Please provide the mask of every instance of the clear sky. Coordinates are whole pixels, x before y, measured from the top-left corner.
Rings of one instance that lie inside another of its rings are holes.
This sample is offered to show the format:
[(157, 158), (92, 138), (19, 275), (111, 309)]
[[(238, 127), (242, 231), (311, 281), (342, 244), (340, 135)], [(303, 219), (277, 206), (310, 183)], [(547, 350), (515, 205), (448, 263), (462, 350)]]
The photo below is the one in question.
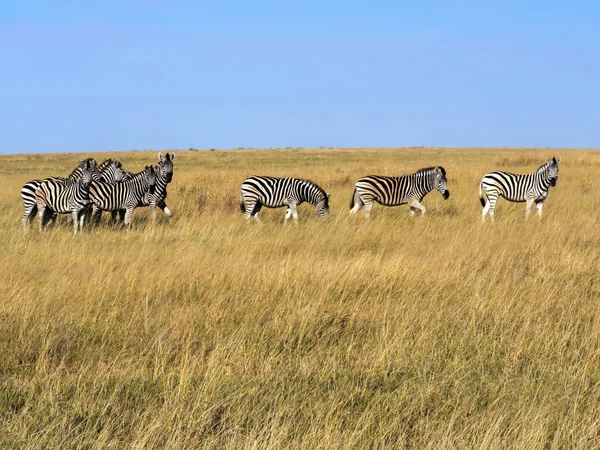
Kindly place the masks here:
[(451, 146), (600, 147), (600, 2), (596, 1), (369, 1), (338, 0), (266, 1), (117, 0), (85, 1), (0, 0), (0, 153), (95, 151), (138, 149), (329, 146), (342, 147)]

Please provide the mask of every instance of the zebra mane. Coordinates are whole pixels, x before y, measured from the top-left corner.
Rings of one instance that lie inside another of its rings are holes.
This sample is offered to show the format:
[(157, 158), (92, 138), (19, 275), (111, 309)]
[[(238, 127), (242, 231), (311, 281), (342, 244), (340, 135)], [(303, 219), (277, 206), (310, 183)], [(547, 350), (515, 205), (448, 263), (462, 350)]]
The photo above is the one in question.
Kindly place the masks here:
[[(82, 161), (85, 165), (87, 167), (95, 167), (96, 163), (96, 161), (92, 158), (88, 158)], [(68, 178), (72, 178), (73, 176), (78, 175), (81, 173), (81, 168), (79, 164), (71, 173), (68, 177)]]
[(444, 168), (440, 166), (431, 166), (433, 167), (429, 167), (423, 168), (418, 170), (415, 174), (420, 174), (429, 173), (433, 171), (437, 168), (439, 168), (444, 176), (446, 176), (446, 172)]
[(105, 169), (107, 167), (111, 165), (113, 165), (118, 168), (122, 167), (121, 166), (121, 163), (117, 160), (113, 158), (109, 158), (104, 161), (98, 166), (98, 170), (101, 171)]
[(317, 189), (323, 196), (327, 201), (327, 197), (328, 198), (326, 193), (325, 190), (311, 180), (303, 179), (301, 177), (300, 181), (308, 185)]
[(546, 163), (540, 166), (536, 171), (538, 173), (545, 171), (552, 163), (550, 162), (551, 163)]

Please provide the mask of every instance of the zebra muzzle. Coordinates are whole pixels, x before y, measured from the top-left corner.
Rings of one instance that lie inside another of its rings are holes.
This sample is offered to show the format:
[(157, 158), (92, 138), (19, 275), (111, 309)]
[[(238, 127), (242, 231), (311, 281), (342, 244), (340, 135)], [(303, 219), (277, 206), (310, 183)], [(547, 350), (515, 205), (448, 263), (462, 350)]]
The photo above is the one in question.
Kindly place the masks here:
[(450, 195), (449, 191), (447, 189), (443, 194), (443, 198), (446, 199), (448, 199)]

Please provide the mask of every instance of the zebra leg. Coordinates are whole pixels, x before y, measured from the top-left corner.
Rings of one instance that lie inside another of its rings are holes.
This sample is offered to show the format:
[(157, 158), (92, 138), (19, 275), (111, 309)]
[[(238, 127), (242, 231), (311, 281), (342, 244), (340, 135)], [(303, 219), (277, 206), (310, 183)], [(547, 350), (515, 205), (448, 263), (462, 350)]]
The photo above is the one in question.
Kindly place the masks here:
[(102, 213), (102, 210), (95, 205), (93, 205), (92, 208), (92, 212), (91, 216), (94, 220), (94, 222), (97, 226), (100, 222)]
[(80, 219), (80, 223), (79, 227), (80, 231), (83, 231), (83, 227), (85, 222), (86, 213), (85, 211), (81, 214)]
[(33, 204), (25, 207), (24, 215), (22, 217), (22, 224), (25, 230), (29, 227), (28, 226), (33, 220), (37, 211), (37, 204)]
[(416, 210), (420, 210), (421, 212), (421, 216), (423, 216), (425, 214), (426, 210), (424, 206), (417, 201), (416, 200), (412, 200), (410, 204), (411, 210), (411, 214), (410, 212), (411, 217), (415, 215)]
[[(298, 224), (298, 219), (297, 206), (295, 203), (291, 203), (288, 208), (294, 221), (294, 223)], [(288, 217), (288, 216), (287, 212), (286, 215), (286, 221)]]
[(488, 200), (482, 210), (482, 221), (485, 222), (486, 216), (487, 215), (489, 210), (490, 210), (491, 203), (488, 196)]
[(365, 204), (358, 193), (356, 195), (356, 202), (354, 206), (350, 210), (350, 214), (352, 215), (357, 213)]
[(124, 222), (125, 225), (128, 230), (130, 229), (131, 221), (134, 208), (130, 207), (128, 207), (126, 211)]
[(38, 214), (39, 228), (40, 232), (43, 231), (44, 225), (44, 219), (46, 210), (46, 206), (43, 204), (38, 204)]
[(156, 220), (156, 203), (152, 203), (149, 205), (150, 209), (151, 220), (152, 224), (154, 224)]
[(167, 206), (164, 200), (160, 200), (157, 204), (158, 207), (166, 214), (169, 219), (172, 217), (172, 213), (168, 207)]
[(543, 201), (541, 201), (536, 203), (537, 214), (541, 219), (542, 215)]
[(78, 211), (74, 209), (71, 214), (73, 226), (74, 226), (74, 232), (75, 234), (78, 232), (79, 222), (78, 223), (79, 215), (79, 211)]
[(371, 200), (370, 202), (366, 203), (365, 204), (365, 212), (364, 214), (367, 219), (370, 217), (371, 211), (374, 205), (374, 201)]
[(495, 208), (498, 198), (497, 192), (487, 192), (486, 190), (487, 201), (482, 211), (482, 221), (485, 221), (486, 215), (487, 213), (493, 223), (494, 217)]
[(254, 218), (257, 223), (261, 223), (261, 221), (258, 216), (258, 214), (262, 207), (262, 205), (261, 203), (257, 203), (254, 208), (252, 214)]
[(287, 220), (292, 216), (291, 208), (288, 206), (285, 217), (284, 222), (284, 223), (288, 221)]
[(50, 223), (52, 227), (54, 227), (56, 223), (58, 216), (58, 215), (56, 212), (52, 212), (51, 216), (49, 220)]
[(531, 208), (533, 204), (533, 199), (528, 198), (526, 202), (526, 207), (525, 216), (527, 219), (530, 214)]

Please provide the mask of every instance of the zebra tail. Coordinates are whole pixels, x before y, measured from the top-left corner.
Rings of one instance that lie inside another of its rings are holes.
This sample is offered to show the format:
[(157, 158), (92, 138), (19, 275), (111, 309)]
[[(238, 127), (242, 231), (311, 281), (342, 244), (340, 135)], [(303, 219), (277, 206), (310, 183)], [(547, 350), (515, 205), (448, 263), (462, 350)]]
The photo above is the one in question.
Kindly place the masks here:
[(239, 203), (241, 212), (243, 213), (247, 212), (245, 210), (244, 199), (243, 195), (240, 193)]
[(480, 183), (479, 190), (479, 196), (482, 207), (485, 207), (486, 203), (483, 196), (482, 189), (482, 183)]
[(350, 209), (352, 209), (353, 208), (355, 204), (356, 188), (357, 187), (355, 187), (352, 194), (350, 201)]

